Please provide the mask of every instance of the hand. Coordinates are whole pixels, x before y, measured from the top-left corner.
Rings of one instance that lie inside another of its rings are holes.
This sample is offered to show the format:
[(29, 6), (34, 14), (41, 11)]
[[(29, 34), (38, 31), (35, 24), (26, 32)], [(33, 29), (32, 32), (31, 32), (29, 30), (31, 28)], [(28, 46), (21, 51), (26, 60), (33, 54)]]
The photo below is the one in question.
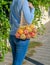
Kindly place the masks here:
[(29, 7), (32, 8), (33, 8), (33, 6), (31, 2), (27, 2), (29, 3)]

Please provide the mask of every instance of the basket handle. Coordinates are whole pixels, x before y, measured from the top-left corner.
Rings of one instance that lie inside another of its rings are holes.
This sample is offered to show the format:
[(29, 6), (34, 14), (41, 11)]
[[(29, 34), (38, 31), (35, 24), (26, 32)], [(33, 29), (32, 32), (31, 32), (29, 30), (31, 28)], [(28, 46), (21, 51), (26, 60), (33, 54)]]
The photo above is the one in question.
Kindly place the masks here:
[[(28, 25), (24, 17), (23, 11), (21, 9), (21, 17), (20, 22), (20, 26), (24, 25)], [(22, 0), (22, 6), (24, 2), (24, 1), (25, 0)]]
[[(20, 27), (22, 25), (23, 21), (23, 11), (21, 9), (21, 14), (20, 23)], [(24, 0), (22, 0), (22, 5), (23, 7)]]

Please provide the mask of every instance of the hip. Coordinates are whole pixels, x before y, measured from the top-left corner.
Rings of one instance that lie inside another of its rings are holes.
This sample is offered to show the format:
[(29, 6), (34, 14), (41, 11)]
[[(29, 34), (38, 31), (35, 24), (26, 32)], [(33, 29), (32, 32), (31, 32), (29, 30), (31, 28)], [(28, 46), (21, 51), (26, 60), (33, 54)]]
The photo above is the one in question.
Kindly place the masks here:
[[(9, 41), (15, 42), (14, 43), (15, 45), (24, 46), (25, 46), (29, 45), (30, 41), (30, 39), (23, 40), (19, 39), (16, 38), (15, 35), (9, 35)], [(11, 45), (11, 42), (10, 43)]]

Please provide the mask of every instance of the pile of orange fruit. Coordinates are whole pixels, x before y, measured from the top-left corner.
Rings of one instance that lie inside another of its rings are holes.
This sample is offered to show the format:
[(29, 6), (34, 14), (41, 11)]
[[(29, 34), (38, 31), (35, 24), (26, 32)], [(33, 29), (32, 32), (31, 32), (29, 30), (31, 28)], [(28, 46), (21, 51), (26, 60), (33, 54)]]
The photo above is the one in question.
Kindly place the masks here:
[(27, 39), (34, 38), (35, 37), (37, 33), (37, 29), (36, 29), (35, 25), (31, 24), (30, 25), (22, 26), (20, 26), (18, 30), (17, 29), (15, 36), (17, 37), (15, 38), (24, 39), (22, 40)]

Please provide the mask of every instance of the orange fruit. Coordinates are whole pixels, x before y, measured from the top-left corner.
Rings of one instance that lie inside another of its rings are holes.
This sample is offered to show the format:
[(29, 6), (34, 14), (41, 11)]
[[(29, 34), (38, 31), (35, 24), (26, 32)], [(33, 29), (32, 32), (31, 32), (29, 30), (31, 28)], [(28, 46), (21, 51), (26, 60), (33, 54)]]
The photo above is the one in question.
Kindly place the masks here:
[(18, 33), (21, 34), (23, 34), (23, 29), (18, 29)]

